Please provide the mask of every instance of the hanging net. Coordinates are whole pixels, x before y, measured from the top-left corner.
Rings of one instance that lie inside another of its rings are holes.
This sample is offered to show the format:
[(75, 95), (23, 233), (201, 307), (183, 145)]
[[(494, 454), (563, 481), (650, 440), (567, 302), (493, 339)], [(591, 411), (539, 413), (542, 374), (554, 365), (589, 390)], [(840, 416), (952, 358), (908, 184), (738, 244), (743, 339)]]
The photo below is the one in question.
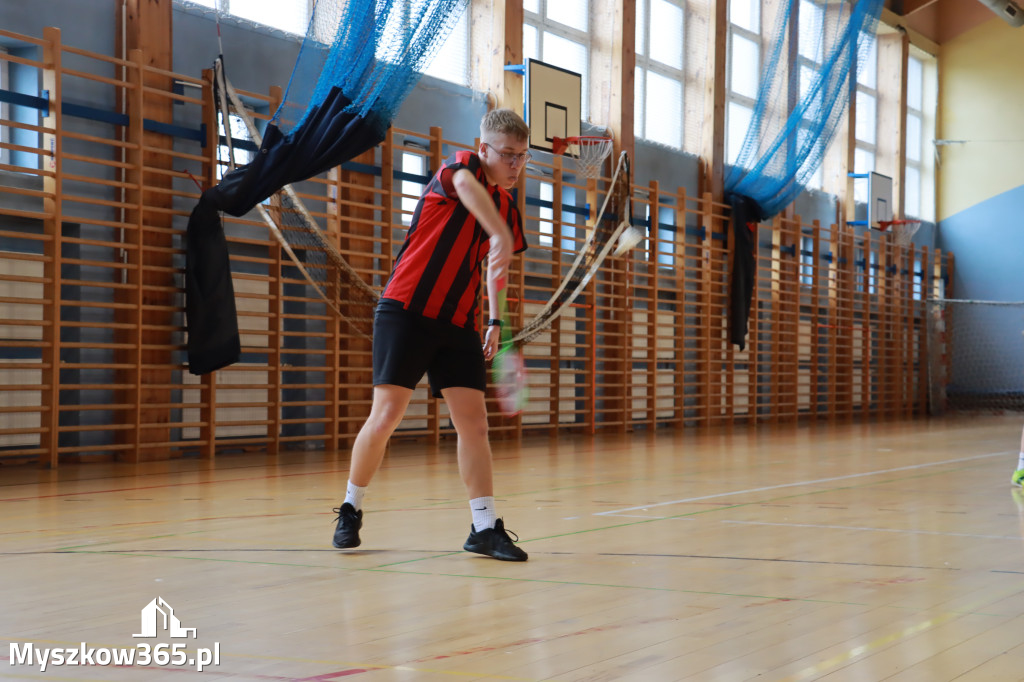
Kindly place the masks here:
[[(240, 342), (227, 247), (219, 212), (241, 217), (277, 193), (283, 220), (276, 221), (261, 207), (259, 212), (302, 276), (317, 290), (321, 297), (363, 337), (369, 333), (376, 292), (363, 283), (311, 217), (290, 185), (340, 165), (381, 143), (397, 111), (465, 9), (470, 0), (317, 0), (281, 106), (263, 135), (259, 153), (249, 165), (229, 171), (216, 186), (203, 192), (189, 219), (186, 242), (186, 309), (189, 367), (194, 374), (203, 374), (239, 361)], [(229, 109), (245, 119), (255, 141), (259, 136), (223, 73), (223, 61), (218, 58), (215, 97), (227, 122)]]
[(894, 242), (897, 246), (907, 247), (912, 244), (913, 237), (919, 229), (921, 222), (917, 220), (894, 220), (890, 221), (879, 221), (879, 228), (890, 233)]
[(319, 108), (335, 87), (351, 102), (345, 111), (372, 118), (384, 131), (433, 56), (446, 40), (470, 0), (316, 0), (306, 35), (281, 105), (272, 121), (287, 133), (302, 126)]
[[(768, 49), (749, 126), (739, 153), (725, 180), (726, 193), (745, 196), (756, 201), (766, 218), (775, 215), (795, 199), (821, 164), (827, 148), (847, 108), (851, 81), (873, 47), (877, 22), (884, 0), (843, 0), (823, 4), (790, 0), (772, 5), (778, 12), (774, 30), (766, 42)], [(798, 73), (790, 63), (790, 54), (799, 53), (801, 63)], [(791, 45), (791, 37), (798, 34), (799, 45)], [(799, 83), (792, 81), (795, 73), (799, 74)], [(800, 31), (792, 31), (795, 23)]]
[[(743, 143), (725, 178), (725, 197), (730, 204), (734, 249), (730, 277), (729, 329), (731, 342), (744, 349), (757, 265), (752, 226), (777, 214), (797, 197), (820, 166), (837, 127), (846, 112), (853, 80), (873, 46), (876, 25), (883, 6), (883, 0), (837, 0), (825, 3), (791, 0), (764, 4), (765, 9), (777, 12), (773, 32), (766, 37), (767, 51)], [(728, 126), (743, 125), (737, 118), (731, 118)], [(731, 111), (730, 117), (740, 117), (739, 108)]]
[(595, 179), (600, 177), (605, 160), (613, 150), (613, 138), (603, 136), (574, 136), (576, 137), (562, 138), (557, 137), (553, 139), (552, 150), (554, 154), (563, 154), (568, 151), (574, 152), (577, 158), (576, 167), (582, 176), (589, 179)]

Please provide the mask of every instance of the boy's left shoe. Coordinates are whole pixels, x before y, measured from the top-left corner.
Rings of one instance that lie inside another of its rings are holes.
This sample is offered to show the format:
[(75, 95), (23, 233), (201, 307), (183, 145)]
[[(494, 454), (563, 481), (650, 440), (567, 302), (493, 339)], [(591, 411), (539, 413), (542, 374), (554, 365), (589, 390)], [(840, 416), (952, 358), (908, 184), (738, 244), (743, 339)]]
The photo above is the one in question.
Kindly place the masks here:
[[(528, 557), (527, 553), (516, 545), (504, 527), (502, 519), (497, 519), (495, 527), (491, 529), (484, 529), (478, 532), (471, 524), (471, 532), (463, 547), (467, 551), (481, 554), (505, 561), (526, 561)], [(514, 541), (518, 541), (517, 535)]]
[(333, 538), (333, 546), (338, 549), (345, 549), (358, 547), (361, 543), (359, 533), (362, 523), (363, 512), (354, 508), (352, 504), (346, 502), (332, 511), (338, 514), (336, 529)]
[(1013, 485), (1020, 487), (1024, 486), (1024, 469), (1018, 469), (1012, 476), (1011, 481)]

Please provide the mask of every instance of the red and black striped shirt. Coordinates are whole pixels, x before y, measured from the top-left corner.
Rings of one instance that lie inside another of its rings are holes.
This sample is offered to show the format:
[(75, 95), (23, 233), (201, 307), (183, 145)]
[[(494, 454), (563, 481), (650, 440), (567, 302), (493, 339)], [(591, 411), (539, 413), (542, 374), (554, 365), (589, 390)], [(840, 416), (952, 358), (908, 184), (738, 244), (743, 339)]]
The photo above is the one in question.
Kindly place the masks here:
[(526, 250), (521, 217), (510, 193), (500, 187), (488, 184), (478, 156), (473, 152), (466, 150), (457, 152), (446, 160), (427, 186), (417, 205), (404, 243), (398, 255), (382, 298), (401, 303), (403, 308), (430, 318), (448, 322), (460, 327), (476, 329), (479, 316), (481, 265), (489, 250), (489, 236), (469, 210), (459, 201), (453, 182), (454, 173), (463, 167), (473, 173), (490, 194), (498, 211), (511, 230), (514, 253)]

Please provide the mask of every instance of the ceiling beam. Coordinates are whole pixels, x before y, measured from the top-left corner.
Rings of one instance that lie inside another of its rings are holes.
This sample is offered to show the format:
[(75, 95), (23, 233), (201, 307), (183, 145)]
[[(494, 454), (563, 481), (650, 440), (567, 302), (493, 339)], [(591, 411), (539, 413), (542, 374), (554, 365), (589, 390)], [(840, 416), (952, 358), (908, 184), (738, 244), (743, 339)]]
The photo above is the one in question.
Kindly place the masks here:
[(894, 10), (898, 14), (902, 16), (907, 16), (933, 5), (937, 4), (939, 0), (902, 0), (902, 2), (898, 2), (892, 3), (895, 5)]

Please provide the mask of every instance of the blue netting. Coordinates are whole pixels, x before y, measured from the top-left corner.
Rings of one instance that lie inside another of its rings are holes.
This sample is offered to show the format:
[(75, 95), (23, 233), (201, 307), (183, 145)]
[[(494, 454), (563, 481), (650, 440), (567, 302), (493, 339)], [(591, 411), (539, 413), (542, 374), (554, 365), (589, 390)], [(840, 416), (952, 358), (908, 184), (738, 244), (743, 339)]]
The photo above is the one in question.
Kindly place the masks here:
[[(780, 12), (762, 73), (755, 108), (740, 152), (725, 180), (725, 193), (749, 197), (757, 203), (766, 218), (776, 214), (795, 199), (821, 164), (827, 148), (847, 107), (855, 74), (852, 67), (864, 63), (865, 52), (874, 40), (876, 26), (884, 0), (845, 0), (822, 4), (805, 0), (790, 0)], [(807, 12), (800, 22), (800, 46), (791, 46), (791, 37), (798, 35), (790, 26), (798, 8)], [(811, 57), (798, 65), (789, 63), (789, 55), (798, 54)]]
[(281, 105), (272, 121), (288, 134), (299, 126), (310, 112), (323, 102), (334, 86), (351, 102), (347, 111), (377, 122), (384, 129), (388, 126), (431, 58), (444, 42), (470, 0), (317, 0), (304, 41)]

